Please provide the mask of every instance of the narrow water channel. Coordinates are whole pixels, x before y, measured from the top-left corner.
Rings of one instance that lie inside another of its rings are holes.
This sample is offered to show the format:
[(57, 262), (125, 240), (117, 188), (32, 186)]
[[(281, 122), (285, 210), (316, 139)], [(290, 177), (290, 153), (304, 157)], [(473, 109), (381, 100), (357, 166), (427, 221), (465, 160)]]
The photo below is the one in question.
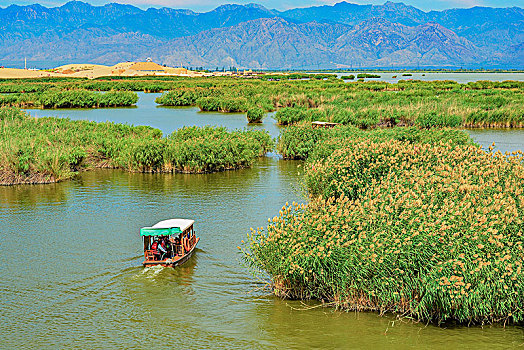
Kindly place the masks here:
[[(272, 156), (261, 159), (252, 169), (200, 175), (131, 174), (116, 170), (102, 170), (83, 173), (74, 180), (56, 184), (0, 187), (0, 220), (2, 224), (0, 264), (0, 292), (2, 296), (2, 311), (0, 315), (0, 348), (68, 348), (93, 349), (122, 348), (131, 349), (180, 347), (193, 348), (363, 348), (449, 348), (450, 343), (466, 348), (506, 348), (524, 345), (524, 329), (516, 326), (458, 327), (440, 327), (396, 320), (393, 315), (380, 316), (374, 313), (350, 313), (317, 307), (316, 303), (303, 304), (297, 301), (286, 301), (270, 296), (242, 264), (236, 247), (251, 227), (264, 226), (286, 201), (302, 201), (299, 183), (300, 162), (286, 161)], [(133, 109), (118, 109), (63, 111), (36, 111), (37, 115), (56, 115), (77, 118), (153, 125), (168, 133), (183, 125), (223, 125), (233, 129), (246, 127), (245, 115), (202, 114), (193, 109), (156, 108), (152, 102), (155, 96), (142, 94), (139, 106)], [(178, 269), (141, 267), (142, 255), (139, 228), (170, 217), (194, 218), (196, 231), (201, 238), (198, 251), (186, 265)], [(524, 130), (471, 131), (472, 137), (487, 147), (493, 141), (511, 151), (524, 148)], [(275, 137), (279, 130), (270, 119), (263, 126)]]

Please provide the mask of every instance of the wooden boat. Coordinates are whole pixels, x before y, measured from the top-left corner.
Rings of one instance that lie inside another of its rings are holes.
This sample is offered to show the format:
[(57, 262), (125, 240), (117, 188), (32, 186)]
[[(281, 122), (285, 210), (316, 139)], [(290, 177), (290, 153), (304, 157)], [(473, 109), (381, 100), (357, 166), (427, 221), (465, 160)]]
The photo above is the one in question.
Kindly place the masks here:
[[(144, 253), (144, 258), (143, 266), (155, 266), (155, 265), (175, 267), (184, 263), (191, 257), (199, 241), (199, 237), (196, 236), (193, 227), (194, 221), (186, 219), (170, 219), (159, 222), (151, 227), (145, 227), (140, 229), (140, 234), (143, 239)], [(160, 249), (153, 249), (155, 241), (159, 244), (163, 240), (166, 244), (166, 249), (167, 253), (162, 253)]]
[(317, 121), (313, 121), (312, 123), (312, 127), (315, 128), (332, 128), (338, 125), (341, 125), (338, 123), (329, 122)]

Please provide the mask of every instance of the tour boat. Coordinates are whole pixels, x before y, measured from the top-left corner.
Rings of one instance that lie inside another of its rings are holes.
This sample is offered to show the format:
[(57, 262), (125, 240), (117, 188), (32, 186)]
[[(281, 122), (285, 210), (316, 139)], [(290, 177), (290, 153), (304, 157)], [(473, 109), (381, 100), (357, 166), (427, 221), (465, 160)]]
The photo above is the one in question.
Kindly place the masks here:
[[(144, 253), (145, 259), (143, 263), (144, 266), (166, 266), (175, 267), (184, 263), (191, 257), (198, 243), (200, 238), (196, 236), (193, 228), (194, 220), (182, 219), (170, 219), (159, 222), (151, 227), (145, 227), (140, 229), (140, 234), (143, 239)], [(163, 253), (160, 248), (154, 249), (154, 247), (160, 245), (163, 240), (163, 246), (167, 253)]]
[(313, 121), (312, 123), (312, 127), (315, 128), (332, 128), (341, 124), (337, 123), (320, 121)]

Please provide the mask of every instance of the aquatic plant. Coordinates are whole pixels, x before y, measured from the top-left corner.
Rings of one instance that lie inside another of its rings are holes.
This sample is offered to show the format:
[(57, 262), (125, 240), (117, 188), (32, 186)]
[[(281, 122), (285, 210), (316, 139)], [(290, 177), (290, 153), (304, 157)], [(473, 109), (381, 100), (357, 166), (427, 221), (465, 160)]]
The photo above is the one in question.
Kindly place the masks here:
[(208, 97), (201, 97), (196, 101), (196, 105), (203, 111), (208, 111), (231, 112), (246, 112), (248, 107), (247, 99), (243, 97), (233, 98), (229, 97), (215, 96)]
[(284, 125), (293, 124), (307, 119), (307, 109), (303, 108), (285, 107), (278, 110), (276, 114), (275, 113), (275, 118), (279, 124)]
[(27, 93), (16, 93), (0, 96), (0, 106), (21, 107), (63, 108), (72, 108), (115, 107), (130, 106), (136, 104), (138, 97), (136, 93), (127, 91), (110, 91), (103, 93), (99, 93), (86, 90), (62, 90), (50, 89), (41, 92)]
[(208, 126), (203, 128), (197, 127), (185, 127), (174, 132), (167, 138), (166, 151), (164, 157), (164, 168), (180, 172), (210, 172), (237, 169), (251, 166), (256, 159), (272, 149), (273, 142), (269, 134), (265, 131), (247, 129), (242, 131), (238, 130), (229, 131), (223, 127), (216, 127)]
[(366, 73), (361, 73), (357, 74), (357, 76), (358, 79), (369, 78), (380, 78), (381, 76), (376, 74)]
[(249, 123), (261, 123), (265, 115), (265, 111), (260, 108), (256, 107), (252, 107), (247, 110), (246, 116)]
[(389, 140), (396, 140), (411, 143), (429, 143), (433, 144), (445, 141), (449, 141), (457, 145), (471, 145), (473, 142), (467, 133), (461, 130), (448, 128), (425, 130), (414, 127), (385, 128), (369, 130), (362, 130), (358, 128), (350, 126), (339, 126), (327, 129), (323, 128), (312, 128), (311, 124), (307, 123), (289, 126), (281, 130), (277, 143), (277, 151), (282, 155), (284, 159), (307, 159), (311, 156), (318, 159), (329, 156), (334, 150), (339, 148), (343, 145), (364, 137), (375, 142)]
[[(255, 105), (267, 112), (277, 111), (276, 119), (283, 125), (298, 123), (307, 120), (320, 120), (340, 123), (369, 129), (379, 126), (409, 126), (414, 125), (424, 128), (438, 128), (450, 126), (466, 127), (524, 127), (524, 82), (511, 81), (497, 82), (482, 81), (462, 84), (452, 81), (431, 81), (401, 80), (394, 84), (381, 81), (369, 81), (345, 82), (334, 75), (296, 73), (292, 74), (273, 74), (247, 78), (237, 77), (206, 77), (194, 78), (172, 77), (126, 77), (90, 80), (84, 79), (57, 79), (0, 81), (0, 105), (26, 107), (54, 106), (85, 107), (100, 107), (114, 105), (104, 100), (102, 91), (130, 92), (135, 91), (165, 91), (163, 95), (156, 99), (157, 103), (168, 106), (198, 106), (204, 111), (245, 112)], [(113, 96), (120, 106), (133, 104), (134, 96), (122, 95), (122, 99)], [(278, 111), (286, 108), (295, 108), (291, 110)]]
[(185, 128), (176, 131), (165, 139), (160, 130), (145, 126), (134, 126), (112, 123), (100, 123), (81, 120), (75, 121), (65, 118), (33, 118), (18, 109), (10, 108), (0, 108), (0, 184), (35, 183), (54, 182), (71, 178), (80, 170), (101, 167), (119, 168), (130, 171), (147, 172), (210, 172), (234, 169), (250, 166), (258, 158), (273, 148), (273, 141), (267, 132), (258, 130), (237, 130), (229, 131), (224, 128), (207, 127), (201, 128), (197, 127)]
[(285, 297), (321, 299), (334, 306), (351, 310), (374, 310), (380, 312), (393, 312), (420, 320), (440, 322), (451, 320), (465, 323), (506, 322), (522, 322), (524, 318), (524, 250), (522, 237), (524, 233), (524, 158), (521, 151), (513, 156), (486, 152), (477, 146), (455, 144), (451, 142), (413, 144), (405, 141), (389, 140), (382, 141), (361, 137), (342, 144), (327, 157), (310, 160), (305, 168), (305, 182), (311, 196), (309, 205), (286, 204), (265, 229), (261, 228), (252, 231), (243, 250), (244, 259), (252, 267), (269, 275), (275, 294)]
[(205, 94), (202, 88), (183, 88), (179, 89), (173, 90), (163, 93), (161, 97), (156, 98), (155, 101), (158, 104), (166, 106), (190, 106), (195, 105), (197, 100)]

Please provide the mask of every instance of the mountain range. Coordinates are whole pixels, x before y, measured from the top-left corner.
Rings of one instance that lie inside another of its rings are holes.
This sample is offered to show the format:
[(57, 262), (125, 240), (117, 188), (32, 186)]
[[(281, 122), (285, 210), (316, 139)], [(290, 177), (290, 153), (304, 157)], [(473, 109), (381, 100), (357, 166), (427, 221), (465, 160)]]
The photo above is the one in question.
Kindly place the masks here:
[(402, 3), (387, 2), (382, 5), (360, 5), (343, 2), (331, 5), (292, 9), (285, 11), (270, 10), (258, 4), (238, 5), (224, 5), (206, 13), (199, 13), (188, 10), (165, 8), (143, 10), (133, 6), (113, 3), (97, 7), (80, 1), (71, 1), (59, 7), (50, 8), (37, 4), (25, 6), (12, 5), (6, 8), (0, 8), (0, 64), (25, 59), (44, 62), (67, 61), (73, 63), (84, 62), (110, 64), (125, 60), (143, 60), (148, 56), (160, 63), (172, 65), (201, 66), (210, 68), (235, 66), (243, 68), (286, 69), (336, 68), (344, 67), (411, 68), (415, 67), (524, 68), (524, 9), (518, 7), (504, 8), (477, 7), (426, 12)]

